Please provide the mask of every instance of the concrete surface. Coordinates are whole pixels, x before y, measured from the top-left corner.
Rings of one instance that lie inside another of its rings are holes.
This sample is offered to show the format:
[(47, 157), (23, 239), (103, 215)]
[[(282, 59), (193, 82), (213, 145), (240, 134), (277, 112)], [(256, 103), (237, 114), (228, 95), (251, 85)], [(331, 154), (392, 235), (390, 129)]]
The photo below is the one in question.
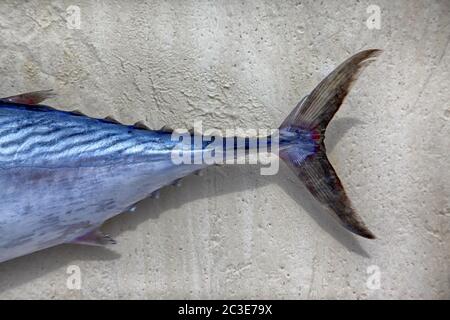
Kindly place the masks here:
[[(60, 95), (49, 104), (66, 109), (78, 109), (96, 117), (111, 115), (126, 123), (142, 120), (155, 129), (165, 124), (189, 128), (195, 120), (202, 119), (206, 127), (275, 128), (300, 98), (313, 88), (331, 69), (350, 55), (364, 48), (382, 48), (385, 54), (364, 72), (329, 129), (327, 143), (332, 161), (341, 177), (356, 208), (379, 239), (372, 241), (354, 237), (323, 213), (284, 165), (277, 176), (261, 177), (257, 166), (233, 166), (208, 169), (203, 177), (188, 177), (181, 188), (164, 188), (160, 200), (152, 199), (142, 202), (135, 213), (126, 213), (107, 223), (103, 229), (119, 242), (111, 249), (64, 245), (0, 264), (0, 298), (84, 298), (301, 298), (450, 298), (450, 163), (450, 91), (450, 4), (449, 0), (433, 1), (247, 1), (1, 1), (0, 3), (0, 91), (3, 96), (53, 87)], [(78, 5), (81, 15), (81, 29), (69, 29), (65, 19), (69, 5)], [(371, 14), (366, 11), (371, 4), (381, 8), (381, 29), (369, 29), (365, 23)], [(81, 273), (81, 290), (67, 288), (68, 267), (79, 266)]]

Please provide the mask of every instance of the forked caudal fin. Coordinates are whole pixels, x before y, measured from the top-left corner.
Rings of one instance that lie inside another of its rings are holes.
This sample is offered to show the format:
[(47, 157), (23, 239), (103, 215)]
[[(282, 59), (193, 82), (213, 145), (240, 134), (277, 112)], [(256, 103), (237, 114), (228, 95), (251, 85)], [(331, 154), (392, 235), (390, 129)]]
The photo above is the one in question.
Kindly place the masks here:
[(324, 142), (326, 127), (343, 102), (350, 89), (352, 84), (364, 67), (368, 65), (374, 58), (380, 54), (381, 50), (366, 50), (356, 54), (345, 61), (332, 72), (306, 97), (302, 100), (285, 120), (280, 128), (281, 137), (285, 132), (309, 132), (315, 143), (315, 151), (306, 155), (302, 154), (302, 150), (293, 141), (280, 150), (280, 157), (285, 160), (315, 198), (337, 216), (345, 228), (365, 238), (374, 239), (375, 237), (352, 207), (341, 182), (327, 157)]

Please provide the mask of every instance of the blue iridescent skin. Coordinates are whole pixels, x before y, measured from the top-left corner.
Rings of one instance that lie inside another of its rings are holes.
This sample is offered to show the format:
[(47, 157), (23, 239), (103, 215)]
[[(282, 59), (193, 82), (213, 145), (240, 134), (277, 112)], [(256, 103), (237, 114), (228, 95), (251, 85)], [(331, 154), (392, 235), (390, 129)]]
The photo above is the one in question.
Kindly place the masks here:
[[(179, 142), (171, 140), (171, 133), (147, 130), (55, 110), (44, 106), (33, 106), (10, 103), (0, 103), (0, 196), (2, 200), (0, 208), (0, 262), (32, 252), (63, 243), (77, 242), (78, 238), (101, 226), (104, 221), (125, 211), (160, 188), (207, 166), (206, 164), (174, 164), (171, 159), (171, 153)], [(288, 134), (286, 139), (281, 143), (292, 143)], [(203, 143), (202, 150), (208, 148), (208, 143)], [(192, 152), (198, 152), (193, 144)]]
[(59, 244), (70, 242), (97, 228), (107, 219), (124, 211), (156, 190), (203, 167), (202, 165), (173, 165), (169, 154), (176, 143), (170, 140), (170, 134), (145, 130), (40, 107), (12, 104), (0, 104), (0, 195), (2, 202), (0, 209), (0, 261), (4, 261), (12, 258)]

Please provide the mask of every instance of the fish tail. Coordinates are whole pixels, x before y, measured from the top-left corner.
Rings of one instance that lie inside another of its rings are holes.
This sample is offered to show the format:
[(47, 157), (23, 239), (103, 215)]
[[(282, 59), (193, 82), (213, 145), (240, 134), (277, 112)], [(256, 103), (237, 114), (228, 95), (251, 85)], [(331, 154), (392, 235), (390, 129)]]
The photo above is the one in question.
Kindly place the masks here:
[[(374, 235), (366, 226), (359, 215), (355, 212), (340, 180), (327, 157), (324, 141), (326, 128), (328, 124), (338, 110), (360, 72), (382, 52), (374, 49), (359, 52), (345, 61), (332, 72), (307, 96), (299, 103), (284, 121), (280, 127), (280, 147), (283, 139), (290, 141), (280, 148), (280, 156), (296, 174), (315, 198), (332, 212), (339, 220), (343, 226), (352, 232), (366, 238), (375, 239)], [(305, 142), (297, 143), (293, 139), (298, 132), (303, 132), (303, 141), (305, 132), (307, 134), (313, 147), (311, 152), (305, 153)]]

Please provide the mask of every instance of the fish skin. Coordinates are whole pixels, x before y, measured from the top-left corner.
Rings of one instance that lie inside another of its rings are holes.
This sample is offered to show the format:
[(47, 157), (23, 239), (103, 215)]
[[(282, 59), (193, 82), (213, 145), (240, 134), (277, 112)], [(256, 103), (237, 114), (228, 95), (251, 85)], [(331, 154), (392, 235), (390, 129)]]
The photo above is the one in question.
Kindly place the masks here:
[(0, 107), (0, 179), (2, 203), (0, 207), (0, 262), (63, 243), (68, 243), (100, 227), (104, 221), (126, 210), (155, 191), (176, 180), (205, 167), (207, 165), (174, 165), (171, 160), (171, 152), (176, 143), (170, 139), (170, 133), (138, 129), (133, 127), (50, 109), (44, 106), (33, 106), (1, 102)]
[[(207, 164), (175, 164), (171, 159), (172, 151), (178, 147), (178, 141), (172, 141), (170, 130), (146, 130), (140, 126), (129, 126), (102, 119), (96, 119), (73, 112), (59, 111), (47, 106), (37, 105), (52, 94), (49, 90), (0, 99), (0, 262), (4, 261), (63, 243), (89, 243), (97, 245), (115, 241), (97, 231), (104, 221), (131, 208), (139, 201), (151, 195), (156, 195), (159, 189), (208, 166)], [(281, 125), (279, 138), (280, 156), (291, 168), (315, 198), (335, 215), (344, 227), (358, 235), (371, 239), (375, 238), (354, 210), (336, 173), (326, 156), (324, 141), (326, 127), (339, 108), (361, 70), (379, 54), (380, 50), (364, 50), (349, 58), (331, 73), (307, 96), (298, 104)], [(208, 142), (198, 147), (193, 143), (190, 153), (208, 152)]]

